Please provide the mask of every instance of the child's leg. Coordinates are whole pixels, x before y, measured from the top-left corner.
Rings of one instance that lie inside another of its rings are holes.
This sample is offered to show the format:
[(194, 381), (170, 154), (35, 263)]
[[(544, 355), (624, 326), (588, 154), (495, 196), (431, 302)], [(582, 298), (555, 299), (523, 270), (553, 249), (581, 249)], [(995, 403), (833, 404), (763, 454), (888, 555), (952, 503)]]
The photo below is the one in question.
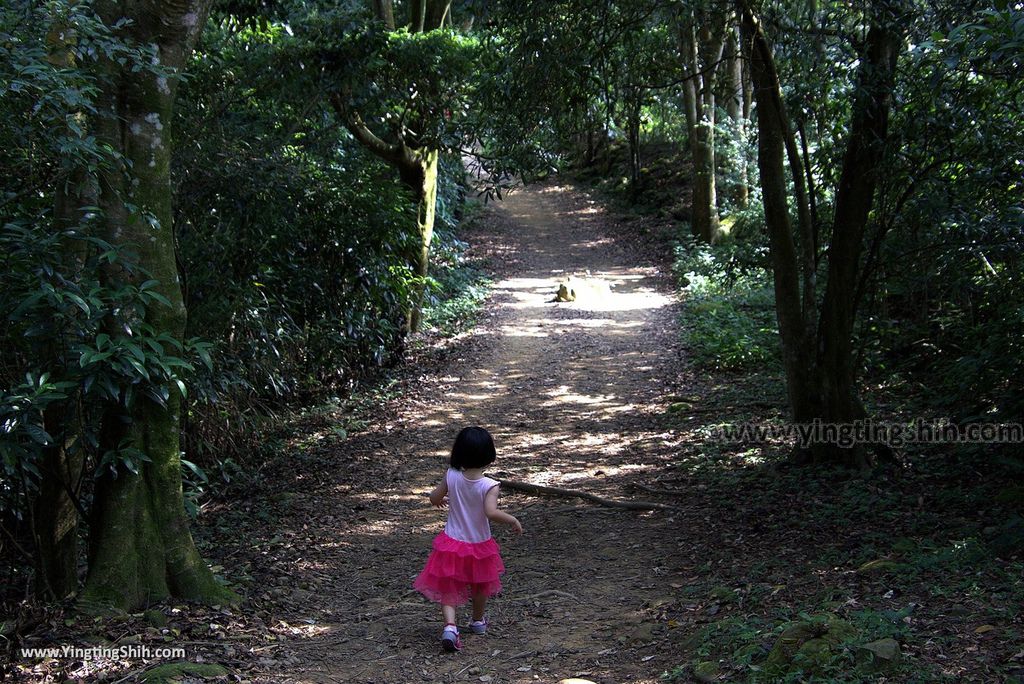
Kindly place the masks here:
[(488, 599), (487, 595), (483, 593), (478, 593), (473, 595), (472, 604), (472, 620), (478, 622), (483, 620)]
[(442, 649), (447, 652), (454, 652), (461, 649), (461, 642), (457, 625), (455, 623), (456, 615), (456, 611), (453, 605), (442, 604), (442, 613), (446, 624), (442, 632), (441, 641)]

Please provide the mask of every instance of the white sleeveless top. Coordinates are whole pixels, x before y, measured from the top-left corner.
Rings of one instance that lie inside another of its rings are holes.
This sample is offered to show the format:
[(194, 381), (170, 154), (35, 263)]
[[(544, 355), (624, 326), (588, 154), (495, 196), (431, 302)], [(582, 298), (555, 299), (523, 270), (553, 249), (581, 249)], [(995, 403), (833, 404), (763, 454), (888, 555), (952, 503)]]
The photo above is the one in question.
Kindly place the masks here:
[(487, 541), (491, 536), (489, 521), (484, 512), (484, 500), (488, 491), (500, 484), (497, 480), (485, 477), (475, 480), (467, 479), (462, 471), (450, 468), (445, 476), (448, 489), (449, 508), (445, 532), (449, 537), (463, 542), (476, 543)]

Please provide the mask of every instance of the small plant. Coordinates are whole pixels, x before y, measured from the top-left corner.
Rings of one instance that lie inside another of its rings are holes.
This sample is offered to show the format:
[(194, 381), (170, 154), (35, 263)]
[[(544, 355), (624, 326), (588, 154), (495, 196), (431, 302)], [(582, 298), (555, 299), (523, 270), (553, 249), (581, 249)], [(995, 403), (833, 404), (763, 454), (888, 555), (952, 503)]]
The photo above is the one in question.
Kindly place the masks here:
[(691, 240), (677, 245), (674, 269), (686, 297), (682, 321), (684, 341), (699, 366), (719, 370), (736, 371), (778, 366), (779, 343), (770, 275), (765, 267), (763, 250), (750, 245), (726, 245), (719, 247), (698, 244)]

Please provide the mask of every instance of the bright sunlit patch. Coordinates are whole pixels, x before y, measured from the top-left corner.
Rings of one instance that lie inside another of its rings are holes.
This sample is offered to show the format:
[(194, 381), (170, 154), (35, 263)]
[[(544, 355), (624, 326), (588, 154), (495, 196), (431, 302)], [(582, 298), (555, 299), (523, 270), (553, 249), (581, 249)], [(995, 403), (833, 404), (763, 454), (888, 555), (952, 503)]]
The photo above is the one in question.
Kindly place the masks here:
[(571, 216), (580, 215), (586, 215), (603, 213), (602, 209), (594, 205), (565, 212), (561, 212), (561, 215)]
[(537, 326), (526, 327), (514, 326), (503, 326), (501, 329), (501, 334), (508, 337), (547, 337), (550, 335)]
[(475, 401), (481, 401), (493, 398), (493, 394), (478, 394), (458, 393), (454, 393), (449, 396), (462, 400)]
[(573, 243), (572, 247), (576, 249), (584, 248), (585, 249), (595, 248), (614, 244), (614, 240), (610, 238), (600, 238), (581, 242)]
[[(611, 270), (591, 273), (587, 271), (585, 276), (579, 276), (583, 287), (575, 301), (555, 303), (554, 298), (563, 277), (547, 278), (518, 277), (501, 280), (495, 285), (495, 289), (510, 295), (513, 301), (502, 305), (513, 309), (557, 306), (586, 311), (630, 311), (655, 309), (671, 304), (672, 298), (639, 283), (648, 275)], [(586, 289), (587, 282), (606, 284), (605, 288), (594, 288), (591, 292)], [(572, 273), (565, 271), (566, 277)]]
[(331, 631), (331, 627), (323, 624), (308, 624), (303, 622), (295, 623), (290, 623), (280, 619), (277, 624), (270, 628), (272, 632), (292, 638), (311, 638), (321, 636)]
[(616, 395), (610, 394), (591, 396), (571, 392), (569, 386), (565, 385), (561, 385), (544, 393), (550, 397), (552, 397), (552, 401), (546, 402), (545, 406), (555, 403), (573, 403), (585, 405), (591, 405), (605, 403), (609, 402), (615, 399)]

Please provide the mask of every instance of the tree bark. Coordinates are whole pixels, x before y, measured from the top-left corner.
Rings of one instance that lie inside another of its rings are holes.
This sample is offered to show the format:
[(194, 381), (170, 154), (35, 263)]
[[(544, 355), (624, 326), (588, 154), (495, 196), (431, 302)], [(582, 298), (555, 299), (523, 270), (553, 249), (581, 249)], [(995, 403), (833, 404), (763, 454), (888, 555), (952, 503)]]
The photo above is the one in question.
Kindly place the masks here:
[(393, 4), (392, 0), (374, 0), (373, 4), (375, 13), (378, 19), (382, 21), (388, 29), (392, 31), (396, 28), (394, 15)]
[[(835, 214), (827, 257), (828, 277), (819, 313), (815, 293), (816, 246), (800, 158), (781, 96), (781, 91), (770, 47), (757, 18), (745, 0), (738, 0), (744, 52), (748, 59), (757, 107), (761, 185), (773, 268), (777, 311), (789, 397), (795, 423), (850, 424), (866, 416), (858, 395), (852, 338), (856, 314), (856, 295), (864, 235), (887, 138), (887, 126), (900, 40), (898, 0), (877, 0), (870, 5), (870, 27), (860, 63), (851, 127), (836, 197)], [(824, 441), (809, 445), (807, 456), (815, 462), (834, 462), (862, 468), (868, 464), (863, 443), (847, 448)], [(798, 213), (799, 239), (795, 241), (788, 210), (783, 156), (788, 157)]]
[(450, 11), (451, 0), (427, 0), (426, 11), (423, 30), (428, 31), (434, 30), (442, 28)]
[[(743, 61), (740, 52), (739, 26), (733, 26), (728, 29), (728, 81), (726, 111), (733, 124), (735, 130), (742, 140), (746, 140), (747, 118), (745, 114), (748, 108), (744, 100), (745, 94)], [(739, 177), (734, 192), (734, 200), (739, 208), (745, 208), (749, 202), (749, 184), (747, 162), (745, 154), (741, 151), (740, 157), (737, 161)]]
[[(73, 497), (78, 490), (83, 465), (82, 452), (69, 450), (63, 433), (74, 419), (69, 406), (63, 405), (47, 410), (44, 425), (56, 442), (44, 449), (40, 465), (41, 482), (32, 507), (32, 526), (37, 564), (36, 595), (47, 600), (61, 600), (78, 589), (78, 532), (79, 512)], [(70, 429), (67, 434), (75, 434)]]
[[(899, 3), (889, 0), (876, 0), (871, 6), (872, 16), (859, 72), (850, 132), (835, 201), (835, 214), (828, 254), (828, 277), (822, 304), (819, 331), (824, 409), (837, 422), (846, 422), (862, 418), (866, 415), (857, 393), (852, 339), (856, 313), (856, 296), (865, 232), (888, 136), (888, 122), (898, 54), (902, 39), (897, 12)], [(855, 454), (854, 458), (862, 460), (864, 454)]]
[[(147, 276), (159, 280), (158, 290), (170, 303), (170, 307), (149, 307), (144, 318), (154, 330), (182, 339), (186, 315), (176, 264), (172, 228), (169, 127), (172, 119), (177, 81), (205, 21), (211, 0), (180, 0), (176, 2), (99, 3), (97, 9), (109, 26), (128, 19), (121, 36), (143, 45), (154, 45), (160, 66), (172, 71), (168, 77), (111, 63), (103, 99), (106, 109), (97, 119), (96, 136), (122, 154), (130, 166), (131, 183), (125, 184), (123, 174), (109, 171), (102, 179), (100, 200), (107, 226), (107, 239), (117, 245), (131, 246)], [(90, 528), (89, 571), (81, 598), (82, 607), (92, 609), (110, 606), (132, 610), (169, 596), (211, 602), (238, 600), (217, 582), (194, 546), (183, 504), (179, 438), (182, 398), (174, 387), (164, 407), (140, 396), (129, 408), (127, 417), (112, 408), (104, 422), (100, 448), (120, 448), (122, 439), (148, 456), (135, 473), (120, 465), (115, 473), (103, 473), (97, 481)], [(124, 202), (134, 204), (139, 210), (129, 213)]]
[(410, 20), (409, 29), (411, 33), (419, 33), (424, 31), (427, 13), (427, 0), (410, 0), (409, 6), (410, 16)]
[(810, 422), (818, 413), (815, 358), (813, 335), (804, 312), (796, 243), (793, 238), (793, 228), (789, 213), (785, 166), (785, 138), (788, 127), (779, 85), (770, 48), (756, 17), (744, 3), (739, 2), (740, 19), (744, 51), (748, 58), (754, 100), (757, 105), (758, 137), (758, 160), (766, 225), (768, 229), (777, 317), (782, 345), (783, 365), (787, 380), (787, 391), (795, 423)]
[(708, 243), (716, 242), (720, 235), (715, 172), (715, 103), (714, 80), (724, 49), (724, 33), (721, 26), (702, 26), (699, 30), (696, 16), (683, 18), (679, 29), (680, 47), (686, 78), (683, 85), (683, 95), (690, 146), (694, 168), (692, 199), (692, 227), (694, 235)]
[(425, 150), (417, 155), (422, 172), (418, 187), (412, 190), (418, 195), (417, 204), (417, 223), (419, 235), (419, 246), (415, 261), (418, 280), (415, 295), (416, 302), (410, 311), (408, 326), (410, 331), (418, 330), (422, 321), (422, 305), (425, 297), (426, 281), (429, 274), (430, 250), (434, 229), (435, 219), (439, 154), (437, 150)]

